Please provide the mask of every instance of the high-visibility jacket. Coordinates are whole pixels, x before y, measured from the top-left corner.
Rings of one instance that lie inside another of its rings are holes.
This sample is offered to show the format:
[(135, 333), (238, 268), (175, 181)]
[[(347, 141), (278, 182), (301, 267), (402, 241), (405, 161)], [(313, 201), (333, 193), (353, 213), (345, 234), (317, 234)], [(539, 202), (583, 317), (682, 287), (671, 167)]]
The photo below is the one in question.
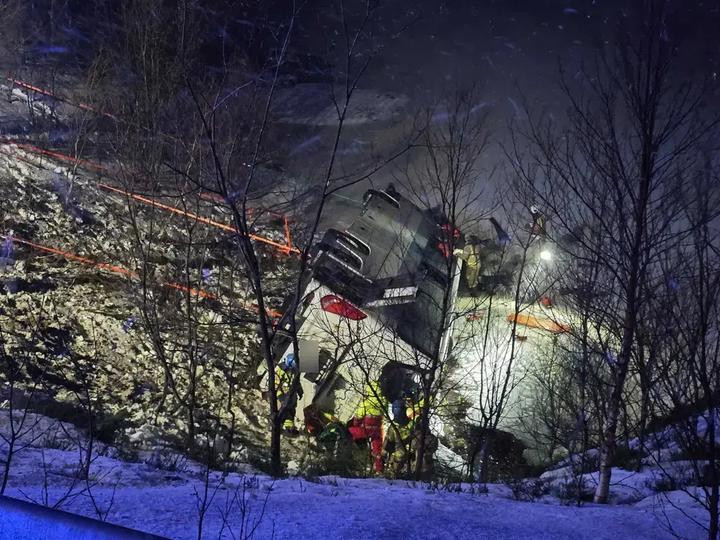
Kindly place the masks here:
[(276, 394), (278, 397), (283, 396), (289, 393), (291, 386), (293, 378), (293, 372), (289, 370), (284, 369), (278, 365), (275, 370), (275, 384)]
[(388, 402), (387, 401), (381, 392), (379, 382), (377, 381), (373, 381), (366, 386), (366, 390), (363, 399), (356, 409), (355, 417), (360, 418), (367, 416), (384, 416), (388, 406)]
[(469, 244), (464, 247), (461, 258), (465, 260), (468, 267), (471, 268), (478, 268), (480, 264), (480, 259), (478, 251), (477, 246), (473, 244)]
[[(406, 425), (391, 424), (385, 441), (385, 448), (387, 463), (387, 469), (391, 475), (398, 475), (411, 470), (417, 458), (416, 454), (419, 443), (419, 423), (421, 416), (424, 399), (415, 402), (409, 403), (406, 410), (406, 414), (409, 420)], [(433, 435), (429, 433), (426, 439), (425, 460), (432, 460), (432, 455), (437, 448), (437, 442)], [(423, 468), (427, 468), (427, 463)]]

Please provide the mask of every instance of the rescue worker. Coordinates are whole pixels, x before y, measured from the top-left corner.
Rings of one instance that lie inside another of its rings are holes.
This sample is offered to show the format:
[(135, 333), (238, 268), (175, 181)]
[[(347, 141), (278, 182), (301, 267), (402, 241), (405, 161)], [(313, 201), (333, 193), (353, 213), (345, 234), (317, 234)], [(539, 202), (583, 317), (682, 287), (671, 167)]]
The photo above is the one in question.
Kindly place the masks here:
[(403, 409), (402, 414), (397, 414), (393, 409), (393, 421), (389, 429), (383, 446), (386, 469), (392, 477), (397, 477), (405, 473), (411, 472), (412, 454), (412, 437), (415, 427), (413, 402), (411, 398), (405, 398), (403, 401)]
[(531, 236), (537, 237), (543, 240), (546, 236), (546, 222), (545, 217), (540, 211), (537, 206), (534, 205), (530, 207), (530, 211), (533, 219), (530, 229)]
[(410, 461), (411, 449), (409, 448), (411, 441), (412, 427), (412, 423), (407, 423), (404, 426), (396, 423), (392, 423), (389, 428), (384, 442), (383, 451), (385, 469), (389, 477), (396, 478), (406, 472), (410, 472)]
[(466, 262), (466, 280), (469, 290), (472, 291), (477, 287), (480, 271), (480, 241), (476, 235), (470, 235), (464, 249), (455, 249), (454, 254)]
[[(283, 430), (290, 435), (297, 435), (299, 432), (295, 425), (294, 419), (296, 411), (297, 399), (294, 393), (291, 391), (293, 379), (298, 369), (297, 362), (293, 353), (291, 353), (276, 366), (275, 375), (275, 387), (279, 410), (285, 406), (283, 425)], [(302, 396), (302, 391), (299, 386), (297, 395)]]
[(363, 398), (357, 408), (348, 428), (353, 440), (369, 440), (374, 471), (378, 474), (382, 474), (383, 468), (382, 452), (383, 446), (383, 419), (388, 406), (388, 401), (383, 395), (378, 381), (373, 381), (366, 386)]
[(319, 442), (326, 443), (348, 438), (347, 427), (335, 415), (328, 411), (322, 410), (315, 404), (311, 404), (303, 409), (306, 430), (309, 434), (315, 436)]
[(389, 361), (383, 367), (378, 381), (380, 389), (384, 398), (391, 404), (393, 419), (397, 421), (397, 416), (404, 416), (405, 411), (404, 396), (404, 390), (409, 376), (405, 367), (397, 361)]
[[(406, 423), (394, 422), (389, 429), (384, 448), (384, 454), (388, 471), (395, 477), (407, 473), (413, 472), (420, 450), (421, 428), (421, 416), (424, 400), (415, 401), (407, 399), (407, 409), (405, 415)], [(432, 476), (434, 454), (438, 447), (438, 439), (429, 431), (426, 435), (421, 474), (423, 479), (428, 479)]]

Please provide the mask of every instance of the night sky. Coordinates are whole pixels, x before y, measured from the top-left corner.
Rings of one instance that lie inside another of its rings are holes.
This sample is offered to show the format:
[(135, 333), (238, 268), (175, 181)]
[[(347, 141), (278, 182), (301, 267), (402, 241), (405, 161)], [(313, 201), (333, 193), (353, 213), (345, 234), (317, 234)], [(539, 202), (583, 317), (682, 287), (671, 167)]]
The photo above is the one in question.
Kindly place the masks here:
[[(561, 111), (566, 104), (558, 84), (559, 64), (563, 65), (570, 76), (576, 76), (582, 62), (591, 62), (601, 45), (612, 46), (621, 30), (632, 32), (637, 25), (637, 11), (642, 2), (622, 0), (423, 0), (415, 2), (396, 2), (383, 9), (383, 26), (396, 29), (412, 18), (416, 20), (375, 59), (361, 82), (361, 87), (408, 96), (410, 100), (408, 110), (437, 102), (454, 90), (476, 85), (478, 99), (489, 106), (492, 126), (499, 140), (510, 122), (522, 114), (523, 102), (535, 110)], [(668, 5), (669, 13), (665, 34), (677, 49), (676, 73), (678, 78), (706, 79), (716, 86), (720, 69), (720, 0), (671, 0)], [(303, 19), (295, 44), (301, 50), (320, 54), (327, 39), (327, 30), (337, 23), (330, 12), (320, 11)], [(491, 160), (502, 159), (496, 146)], [(378, 178), (379, 185), (388, 179), (381, 174)]]
[[(516, 87), (547, 100), (557, 78), (558, 61), (576, 65), (581, 58), (587, 58), (603, 42), (612, 43), (621, 24), (632, 29), (639, 1), (608, 0), (421, 0), (390, 3), (383, 10), (383, 25), (389, 29), (401, 27), (407, 20), (416, 19), (383, 53), (374, 63), (362, 84), (378, 89), (405, 93), (416, 99), (435, 98), (449, 86), (459, 87), (474, 83), (485, 89), (488, 99), (502, 101), (515, 94)], [(710, 76), (719, 69), (720, 43), (720, 0), (672, 0), (669, 5), (667, 36), (677, 47), (684, 69), (692, 69), (696, 75)], [(314, 4), (303, 19), (295, 45), (308, 51), (321, 52), (327, 33), (317, 29), (325, 30), (333, 24), (332, 12)]]
[[(421, 17), (397, 42), (390, 53), (371, 74), (371, 85), (382, 85), (419, 96), (427, 92), (437, 92), (448, 85), (478, 82), (487, 89), (489, 98), (502, 100), (517, 85), (526, 93), (541, 93), (557, 79), (558, 60), (573, 63), (583, 57), (588, 58), (602, 42), (612, 42), (621, 23), (632, 29), (636, 2), (624, 0), (506, 0), (450, 1), (425, 0), (417, 3)], [(675, 0), (670, 3), (668, 37), (678, 48), (684, 66), (707, 76), (717, 70), (720, 51), (720, 1)]]

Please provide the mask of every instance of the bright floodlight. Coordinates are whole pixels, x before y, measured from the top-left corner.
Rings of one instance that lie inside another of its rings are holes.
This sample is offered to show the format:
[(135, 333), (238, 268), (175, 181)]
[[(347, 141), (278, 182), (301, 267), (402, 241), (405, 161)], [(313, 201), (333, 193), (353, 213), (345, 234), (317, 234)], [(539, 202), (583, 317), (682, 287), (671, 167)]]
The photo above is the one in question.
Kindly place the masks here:
[(545, 261), (549, 261), (552, 260), (552, 254), (549, 250), (545, 249), (543, 249), (540, 253), (540, 258)]

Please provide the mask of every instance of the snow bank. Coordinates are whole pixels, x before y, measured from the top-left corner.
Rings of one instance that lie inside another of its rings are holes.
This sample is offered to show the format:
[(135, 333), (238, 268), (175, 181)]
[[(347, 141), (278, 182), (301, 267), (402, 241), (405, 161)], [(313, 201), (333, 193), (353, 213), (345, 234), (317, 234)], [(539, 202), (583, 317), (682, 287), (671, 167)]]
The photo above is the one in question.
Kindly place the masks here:
[[(512, 500), (508, 486), (490, 485), (485, 489), (465, 484), (446, 486), (380, 479), (347, 479), (331, 476), (309, 480), (300, 477), (278, 480), (255, 474), (249, 468), (245, 474), (211, 472), (203, 538), (230, 538), (255, 529), (252, 538), (300, 538), (307, 539), (358, 538), (447, 538), (470, 539), (499, 538), (660, 539), (672, 537), (658, 517), (660, 508), (670, 516), (674, 527), (688, 537), (698, 537), (702, 532), (676, 508), (660, 505), (661, 500), (648, 499), (634, 506), (586, 506), (579, 508), (557, 504), (524, 503)], [(159, 469), (148, 462), (130, 463), (104, 456), (95, 458), (88, 483), (72, 477), (77, 460), (77, 451), (29, 447), (17, 455), (7, 496), (54, 505), (71, 512), (92, 517), (107, 512), (107, 521), (164, 536), (181, 539), (197, 538), (198, 504), (204, 494), (203, 469), (199, 464), (188, 461), (176, 470)], [(625, 478), (616, 470), (616, 477), (633, 485), (641, 478), (628, 472)], [(693, 515), (692, 501), (678, 498), (679, 507)]]

